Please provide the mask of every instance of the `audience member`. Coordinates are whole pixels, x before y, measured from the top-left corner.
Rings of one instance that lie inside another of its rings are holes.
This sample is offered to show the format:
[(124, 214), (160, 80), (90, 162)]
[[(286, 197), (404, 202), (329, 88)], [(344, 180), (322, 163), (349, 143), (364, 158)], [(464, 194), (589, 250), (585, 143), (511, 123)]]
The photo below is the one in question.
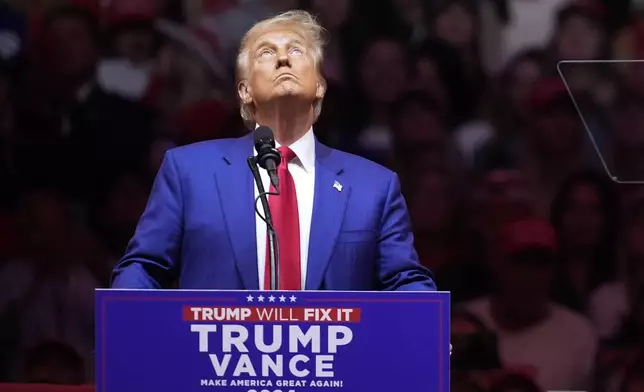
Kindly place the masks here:
[(465, 71), (463, 61), (458, 55), (458, 51), (443, 41), (433, 39), (429, 39), (412, 53), (410, 66), (411, 88), (417, 90), (425, 92), (438, 104), (448, 125), (454, 125), (465, 121), (460, 112), (467, 111), (467, 102), (470, 98), (465, 79)]
[(403, 181), (407, 181), (405, 191), (407, 195), (408, 208), (413, 217), (412, 224), (414, 229), (416, 245), (421, 263), (432, 270), (438, 275), (442, 275), (442, 271), (451, 265), (458, 264), (466, 257), (466, 252), (461, 245), (465, 240), (464, 229), (460, 215), (463, 202), (459, 202), (458, 189), (448, 171), (438, 168), (429, 168), (421, 173), (405, 171), (411, 179), (407, 180), (403, 176)]
[(599, 285), (616, 279), (616, 241), (618, 233), (618, 200), (612, 184), (603, 174), (592, 172), (584, 172), (571, 177), (563, 183), (553, 201), (551, 209), (551, 221), (556, 230), (560, 246), (558, 267), (560, 276), (555, 289), (555, 299), (581, 313), (587, 313), (589, 297)]
[(457, 310), (452, 313), (451, 320), (451, 340), (453, 347), (451, 358), (451, 371), (456, 375), (465, 373), (493, 371), (501, 369), (501, 364), (498, 349), (498, 341), (495, 333), (488, 328), (482, 321), (472, 314), (461, 310)]
[[(23, 109), (22, 132), (29, 134), (30, 139), (19, 152), (18, 159), (23, 175), (44, 180), (55, 179), (77, 198), (93, 197), (95, 191), (102, 181), (125, 168), (140, 166), (151, 133), (151, 118), (149, 113), (134, 103), (104, 92), (96, 83), (96, 68), (100, 53), (100, 36), (95, 18), (82, 9), (72, 6), (59, 6), (47, 14), (32, 57), (32, 66), (25, 92), (33, 102)], [(44, 166), (37, 162), (48, 162)]]
[(330, 2), (323, 0), (312, 0), (310, 6), (310, 11), (317, 15), (328, 32), (329, 40), (326, 51), (325, 60), (322, 71), (328, 83), (332, 85), (343, 85), (347, 78), (349, 62), (347, 60), (351, 57), (351, 52), (357, 48), (356, 36), (360, 37), (360, 30), (365, 30), (360, 26), (354, 27), (359, 20), (355, 18), (358, 12), (356, 0), (338, 0)]
[(536, 196), (536, 205), (540, 214), (546, 217), (555, 194), (565, 179), (575, 173), (586, 169), (589, 165), (589, 154), (587, 136), (576, 110), (562, 82), (555, 79), (550, 79), (540, 83), (533, 92), (532, 99), (532, 110), (529, 120), (530, 124), (526, 130), (521, 151), (518, 157)]
[(410, 47), (414, 47), (419, 45), (429, 37), (430, 33), (428, 23), (430, 19), (431, 11), (431, 7), (428, 3), (421, 0), (391, 0), (392, 13), (397, 21)]
[(103, 198), (97, 203), (93, 218), (96, 230), (100, 235), (109, 254), (109, 259), (103, 267), (103, 273), (100, 281), (107, 285), (109, 281), (109, 276), (112, 268), (125, 251), (127, 245), (134, 232), (140, 216), (145, 208), (150, 188), (145, 186), (136, 175), (124, 174), (108, 187), (103, 194)]
[[(641, 296), (641, 289), (644, 273), (644, 205), (640, 199), (627, 207), (624, 225), (622, 232), (622, 261), (625, 268), (622, 279), (604, 284), (597, 289), (591, 298), (590, 307), (590, 314), (595, 325), (599, 336), (604, 339), (613, 340), (617, 338), (632, 337), (633, 333), (637, 334), (637, 323), (633, 326), (634, 319), (628, 317), (632, 312), (635, 303)], [(630, 321), (625, 324), (626, 319)]]
[(158, 35), (154, 27), (154, 21), (157, 16), (157, 10), (154, 1), (139, 1), (134, 3), (130, 0), (112, 0), (106, 10), (106, 26), (109, 50), (108, 57), (100, 61), (97, 72), (99, 85), (106, 91), (134, 100), (138, 100), (144, 97), (149, 85), (158, 44)]
[(28, 349), (43, 340), (54, 339), (64, 342), (75, 348), (85, 359), (90, 371), (93, 348), (94, 289), (100, 286), (91, 266), (101, 260), (93, 253), (97, 250), (88, 248), (94, 240), (81, 235), (73, 220), (70, 204), (58, 194), (50, 190), (35, 190), (23, 199), (21, 215), (21, 226), (25, 248), (18, 259), (8, 261), (0, 270), (0, 314), (5, 322), (4, 328), (9, 335), (3, 338), (11, 343), (13, 350), (2, 353), (10, 358), (9, 364), (16, 371)]
[(566, 4), (557, 12), (555, 30), (552, 38), (553, 52), (553, 65), (560, 60), (593, 60), (605, 58), (607, 49), (605, 21), (605, 10), (601, 5), (594, 2), (579, 1)]
[(483, 105), (483, 114), (480, 118), (464, 124), (455, 131), (455, 138), (465, 161), (469, 167), (484, 164), (480, 161), (492, 151), (498, 150), (515, 157), (519, 156), (519, 144), (523, 139), (529, 120), (529, 115), (532, 109), (531, 104), (534, 89), (543, 76), (545, 55), (543, 50), (532, 48), (519, 53), (514, 56), (496, 78), (490, 92), (491, 99)]
[(363, 100), (361, 104), (358, 123), (356, 146), (356, 151), (374, 160), (385, 163), (388, 158), (388, 153), (393, 145), (393, 135), (389, 125), (389, 105), (396, 101), (402, 93), (406, 91), (408, 82), (407, 67), (408, 58), (406, 49), (400, 40), (386, 36), (378, 36), (366, 43), (358, 64), (360, 72), (359, 89)]
[(389, 118), (391, 130), (393, 134), (393, 164), (403, 170), (407, 167), (413, 166), (434, 169), (455, 169), (459, 164), (459, 158), (452, 144), (447, 132), (447, 125), (442, 111), (435, 101), (429, 96), (421, 92), (412, 91), (404, 94), (392, 104), (391, 112)]
[(621, 182), (639, 182), (644, 176), (644, 115), (640, 109), (644, 103), (644, 97), (641, 93), (625, 92), (617, 100), (609, 115), (610, 119), (610, 134), (609, 145), (603, 150), (609, 165), (610, 172), (615, 179)]
[[(477, 316), (490, 328), (498, 334), (501, 361), (505, 369), (524, 374), (534, 379), (539, 386), (546, 390), (582, 390), (591, 387), (597, 343), (592, 326), (583, 316), (549, 301), (558, 247), (554, 230), (545, 222), (536, 218), (515, 221), (504, 226), (499, 233), (496, 258), (492, 261), (495, 281), (495, 288), (491, 296), (477, 299), (467, 304), (465, 308)], [(560, 347), (567, 347), (563, 352)]]
[(468, 92), (467, 101), (462, 101), (459, 109), (462, 121), (477, 115), (482, 96), (486, 87), (486, 75), (481, 62), (480, 49), (480, 9), (478, 2), (469, 0), (440, 0), (434, 10), (432, 28), (435, 37), (447, 43), (458, 52), (464, 67), (463, 77)]

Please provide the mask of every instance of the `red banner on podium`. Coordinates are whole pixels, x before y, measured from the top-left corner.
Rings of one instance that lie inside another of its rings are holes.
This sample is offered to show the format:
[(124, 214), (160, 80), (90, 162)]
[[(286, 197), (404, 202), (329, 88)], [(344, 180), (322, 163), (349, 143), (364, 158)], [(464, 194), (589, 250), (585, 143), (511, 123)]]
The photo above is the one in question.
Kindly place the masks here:
[(0, 392), (94, 392), (95, 390), (94, 386), (86, 385), (88, 386), (74, 386), (56, 385), (38, 384), (34, 384), (0, 383)]

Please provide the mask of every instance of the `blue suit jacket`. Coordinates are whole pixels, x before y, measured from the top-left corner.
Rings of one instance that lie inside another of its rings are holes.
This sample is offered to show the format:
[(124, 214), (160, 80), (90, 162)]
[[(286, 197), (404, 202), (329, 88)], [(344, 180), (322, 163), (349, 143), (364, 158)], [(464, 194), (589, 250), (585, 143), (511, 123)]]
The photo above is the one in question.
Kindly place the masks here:
[[(246, 160), (253, 150), (253, 138), (250, 134), (241, 138), (209, 141), (173, 149), (167, 152), (152, 189), (148, 203), (125, 254), (113, 271), (112, 288), (166, 288), (177, 280), (181, 289), (244, 289), (255, 290), (259, 288), (254, 205), (254, 183)], [(436, 290), (431, 273), (419, 265), (413, 241), (408, 213), (396, 175), (388, 169), (362, 158), (327, 147), (316, 141), (316, 178), (306, 282), (306, 290)], [(343, 186), (340, 192), (333, 186), (336, 180)]]

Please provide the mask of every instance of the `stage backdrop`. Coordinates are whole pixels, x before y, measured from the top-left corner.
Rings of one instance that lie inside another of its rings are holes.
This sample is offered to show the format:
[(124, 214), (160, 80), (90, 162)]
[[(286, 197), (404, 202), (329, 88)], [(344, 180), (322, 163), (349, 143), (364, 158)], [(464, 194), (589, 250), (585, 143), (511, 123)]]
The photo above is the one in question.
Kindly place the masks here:
[(315, 391), (380, 392), (403, 391), (426, 392), (447, 392), (449, 381), (449, 294), (421, 292), (267, 292), (166, 290), (160, 291), (97, 290), (96, 388), (98, 392), (188, 392), (205, 390), (233, 392), (304, 392)]

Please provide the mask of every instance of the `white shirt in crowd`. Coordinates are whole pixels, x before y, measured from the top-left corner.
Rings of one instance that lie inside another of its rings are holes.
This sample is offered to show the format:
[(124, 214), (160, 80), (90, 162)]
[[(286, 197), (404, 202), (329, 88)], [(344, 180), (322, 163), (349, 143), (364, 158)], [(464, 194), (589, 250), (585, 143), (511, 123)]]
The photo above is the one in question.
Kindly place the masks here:
[(477, 317), (489, 328), (497, 334), (499, 341), (499, 356), (505, 368), (525, 371), (531, 375), (540, 388), (544, 390), (587, 390), (591, 383), (597, 349), (597, 339), (591, 323), (585, 317), (557, 304), (551, 304), (551, 315), (539, 324), (522, 331), (516, 332), (505, 331), (496, 324), (492, 316), (489, 298), (480, 298), (466, 304), (465, 309)]
[(589, 314), (598, 334), (601, 339), (606, 339), (615, 337), (619, 332), (625, 319), (630, 311), (630, 306), (628, 297), (626, 284), (622, 282), (609, 282), (597, 288), (590, 298), (589, 309)]
[[(310, 232), (314, 198), (315, 176), (315, 136), (311, 128), (304, 136), (288, 147), (298, 156), (288, 163), (288, 169), (292, 176), (296, 189), (299, 219), (300, 241), (301, 281), (301, 289), (305, 289)], [(256, 213), (257, 257), (260, 290), (264, 290), (265, 269), (267, 244), (266, 224)], [(265, 190), (268, 191), (270, 187), (270, 181), (267, 171), (260, 168), (260, 173)], [(255, 185), (255, 198), (260, 193)], [(258, 202), (258, 210), (263, 213), (259, 200)], [(281, 146), (276, 142), (276, 148)]]

